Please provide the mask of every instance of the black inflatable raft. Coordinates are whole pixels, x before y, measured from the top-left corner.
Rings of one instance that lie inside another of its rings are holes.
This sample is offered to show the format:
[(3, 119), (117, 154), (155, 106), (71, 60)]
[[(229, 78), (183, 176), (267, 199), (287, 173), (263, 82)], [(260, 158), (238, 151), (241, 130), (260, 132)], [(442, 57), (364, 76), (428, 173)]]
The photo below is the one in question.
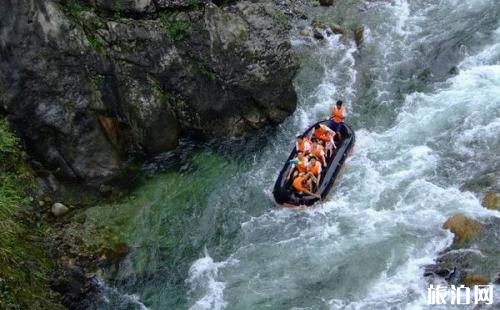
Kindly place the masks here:
[[(341, 131), (342, 140), (334, 140), (337, 148), (332, 156), (327, 159), (327, 167), (322, 170), (320, 183), (316, 192), (324, 199), (333, 185), (340, 172), (346, 158), (355, 144), (355, 136), (354, 131), (345, 123)], [(320, 199), (311, 196), (298, 194), (291, 186), (293, 181), (291, 176), (288, 180), (286, 178), (294, 165), (289, 162), (298, 155), (295, 146), (280, 173), (274, 187), (273, 194), (275, 200), (279, 205), (291, 207), (304, 205), (308, 206), (312, 205)], [(326, 124), (326, 121), (320, 121), (309, 128), (303, 133), (311, 138), (314, 126), (321, 123)]]

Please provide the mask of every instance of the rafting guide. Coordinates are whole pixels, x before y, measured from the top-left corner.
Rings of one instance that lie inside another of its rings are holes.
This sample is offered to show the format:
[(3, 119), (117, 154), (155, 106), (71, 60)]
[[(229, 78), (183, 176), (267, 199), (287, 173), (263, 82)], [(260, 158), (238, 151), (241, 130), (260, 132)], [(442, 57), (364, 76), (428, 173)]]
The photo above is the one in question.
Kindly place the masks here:
[[(447, 297), (451, 298), (448, 304), (455, 305), (467, 305), (471, 304), (471, 289), (463, 284), (457, 287), (455, 285), (451, 285), (451, 287), (436, 285), (430, 284), (428, 291), (428, 305), (438, 305), (447, 304)], [(473, 289), (473, 298), (472, 302), (476, 305), (480, 303), (489, 305), (493, 303), (493, 285), (475, 285)]]

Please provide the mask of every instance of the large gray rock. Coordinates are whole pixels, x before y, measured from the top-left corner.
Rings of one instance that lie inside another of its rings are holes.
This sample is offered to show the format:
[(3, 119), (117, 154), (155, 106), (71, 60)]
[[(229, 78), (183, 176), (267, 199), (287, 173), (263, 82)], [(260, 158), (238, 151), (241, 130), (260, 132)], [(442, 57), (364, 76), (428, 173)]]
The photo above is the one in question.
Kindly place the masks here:
[(296, 97), (292, 84), (297, 65), (288, 37), (289, 19), (270, 1), (240, 1), (223, 9), (211, 3), (176, 0), (121, 0), (117, 2), (113, 0), (29, 1), (5, 0), (0, 5), (0, 89), (5, 90), (1, 101), (9, 117), (24, 139), (30, 153), (58, 176), (78, 180), (97, 185), (128, 173), (127, 160), (131, 154), (145, 153), (154, 154), (174, 149), (182, 132), (192, 132), (207, 138), (241, 134), (249, 130), (280, 122), (295, 109)]

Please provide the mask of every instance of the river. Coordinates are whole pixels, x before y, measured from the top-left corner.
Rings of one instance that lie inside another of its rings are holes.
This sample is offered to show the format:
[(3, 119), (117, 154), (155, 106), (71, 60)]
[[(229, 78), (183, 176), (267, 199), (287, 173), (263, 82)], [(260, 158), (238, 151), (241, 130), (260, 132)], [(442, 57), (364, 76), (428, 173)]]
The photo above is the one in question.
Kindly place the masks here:
[[(340, 1), (333, 9), (311, 8), (310, 19), (364, 27), (364, 42), (359, 50), (352, 39), (345, 40), (339, 35), (325, 35), (325, 40), (319, 41), (298, 34), (308, 21), (298, 24), (292, 43), (302, 59), (302, 67), (294, 82), (299, 101), (298, 110), (281, 125), (244, 139), (236, 139), (212, 145), (190, 146), (190, 154), (179, 159), (182, 169), (162, 169), (162, 164), (150, 163), (141, 186), (123, 203), (93, 208), (87, 213), (91, 223), (114, 226), (133, 250), (114, 276), (104, 284), (105, 296), (99, 303), (102, 309), (440, 309), (427, 304), (427, 286), (422, 272), (453, 239), (452, 234), (440, 228), (448, 216), (460, 213), (479, 219), (498, 215), (481, 207), (480, 201), (473, 193), (461, 190), (462, 185), (476, 175), (500, 169), (500, 6), (497, 0)], [(347, 103), (348, 121), (356, 131), (357, 143), (341, 178), (324, 203), (314, 208), (298, 211), (276, 208), (271, 199), (271, 190), (282, 164), (291, 150), (295, 136), (315, 121), (326, 116), (336, 97)]]

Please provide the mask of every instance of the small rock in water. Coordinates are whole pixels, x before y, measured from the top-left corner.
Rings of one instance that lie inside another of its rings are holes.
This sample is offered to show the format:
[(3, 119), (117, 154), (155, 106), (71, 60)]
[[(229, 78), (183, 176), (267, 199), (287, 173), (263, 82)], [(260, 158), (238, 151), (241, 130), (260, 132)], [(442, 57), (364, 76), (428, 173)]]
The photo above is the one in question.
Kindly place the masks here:
[(468, 287), (472, 287), (476, 285), (486, 285), (489, 283), (489, 279), (485, 276), (481, 275), (474, 274), (476, 275), (469, 275), (464, 278), (463, 283), (465, 285)]
[(324, 37), (322, 33), (317, 29), (315, 29), (314, 34), (315, 35), (313, 35), (315, 39), (322, 40), (324, 39)]
[(69, 212), (70, 209), (61, 203), (54, 203), (51, 209), (52, 214), (57, 217), (61, 216)]
[(364, 40), (364, 28), (362, 25), (354, 30), (354, 36), (357, 47), (359, 48), (362, 44)]
[(483, 199), (482, 204), (485, 208), (493, 210), (500, 210), (500, 193), (488, 192)]
[(305, 29), (301, 30), (300, 34), (303, 36), (307, 37), (311, 36), (311, 30), (308, 28), (303, 28)]
[(459, 70), (457, 66), (453, 66), (448, 72), (448, 74), (453, 75), (457, 75), (459, 74)]
[(459, 243), (470, 241), (480, 233), (483, 227), (479, 222), (473, 219), (468, 218), (461, 214), (450, 216), (443, 225), (443, 229), (448, 229), (455, 234), (455, 241)]
[(335, 1), (331, 0), (319, 0), (320, 5), (325, 6), (329, 6), (333, 5), (333, 2)]
[(348, 34), (348, 29), (344, 26), (338, 25), (340, 24), (332, 23), (330, 26), (330, 28), (334, 34), (340, 34), (344, 36)]

